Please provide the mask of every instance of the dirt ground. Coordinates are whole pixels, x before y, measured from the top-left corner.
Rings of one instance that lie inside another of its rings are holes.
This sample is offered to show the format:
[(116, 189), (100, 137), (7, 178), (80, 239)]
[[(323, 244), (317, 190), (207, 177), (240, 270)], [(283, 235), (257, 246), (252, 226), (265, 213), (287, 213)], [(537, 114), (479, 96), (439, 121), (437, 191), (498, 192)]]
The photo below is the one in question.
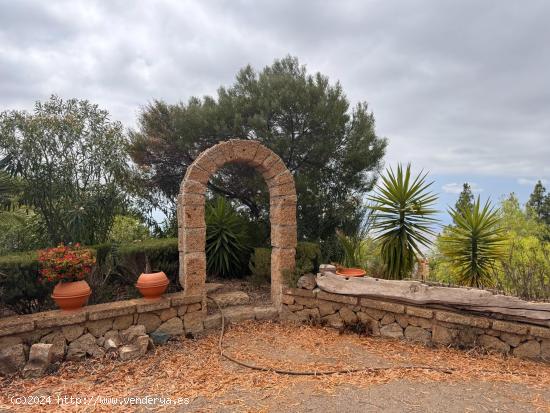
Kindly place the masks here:
[[(212, 332), (195, 339), (179, 339), (157, 348), (142, 359), (128, 362), (90, 360), (84, 363), (66, 363), (53, 375), (35, 380), (13, 379), (0, 382), (0, 409), (7, 411), (125, 411), (134, 412), (157, 411), (182, 412), (478, 412), (550, 412), (550, 365), (494, 355), (443, 348), (429, 348), (415, 344), (339, 332), (316, 326), (296, 326), (277, 323), (247, 322), (230, 327), (224, 339), (226, 352), (232, 356), (255, 365), (279, 369), (318, 371), (364, 367), (385, 369), (324, 376), (292, 376), (254, 370), (239, 366), (221, 357), (218, 351), (218, 332)], [(24, 404), (24, 396), (44, 399), (40, 406)], [(418, 369), (402, 369), (404, 367), (422, 366)], [(424, 367), (437, 367), (441, 370), (429, 370)], [(141, 398), (132, 401), (123, 397)], [(80, 405), (74, 404), (80, 396)]]

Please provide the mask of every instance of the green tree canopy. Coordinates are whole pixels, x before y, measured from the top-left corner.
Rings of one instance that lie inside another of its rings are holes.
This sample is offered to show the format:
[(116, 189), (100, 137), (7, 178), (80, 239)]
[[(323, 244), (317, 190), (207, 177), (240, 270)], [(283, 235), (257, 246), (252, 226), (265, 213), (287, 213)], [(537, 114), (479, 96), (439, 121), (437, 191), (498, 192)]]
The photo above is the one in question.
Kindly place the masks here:
[(469, 183), (465, 182), (463, 185), (463, 189), (459, 196), (457, 201), (455, 205), (455, 210), (459, 211), (463, 211), (467, 209), (472, 209), (474, 201), (474, 197)]
[(550, 225), (550, 194), (546, 194), (546, 189), (540, 179), (536, 184), (533, 191), (530, 196), (529, 200), (526, 205), (528, 213), (540, 221), (546, 223), (544, 224)]
[(13, 175), (20, 176), (22, 183), (22, 199), (25, 204), (32, 206), (40, 218), (51, 243), (68, 242), (96, 243), (104, 241), (112, 224), (114, 216), (123, 203), (124, 196), (120, 186), (127, 174), (128, 160), (125, 150), (126, 144), (121, 123), (110, 121), (107, 112), (84, 100), (63, 100), (53, 95), (47, 102), (36, 102), (33, 114), (23, 111), (6, 111), (0, 114), (0, 152), (4, 169)]
[[(149, 189), (149, 199), (158, 202), (161, 197), (172, 211), (181, 180), (187, 168), (200, 152), (218, 142), (233, 137), (258, 140), (281, 156), (295, 178), (298, 196), (299, 233), (302, 238), (317, 239), (334, 236), (335, 228), (356, 224), (357, 214), (363, 195), (373, 187), (385, 152), (386, 140), (376, 135), (373, 114), (368, 111), (367, 103), (359, 103), (352, 109), (339, 83), (331, 84), (326, 76), (319, 73), (309, 74), (296, 58), (286, 57), (257, 73), (250, 65), (240, 70), (233, 85), (228, 88), (219, 88), (217, 97), (192, 98), (187, 102), (174, 105), (157, 100), (145, 108), (139, 116), (139, 130), (131, 132), (131, 156), (144, 172), (141, 187)], [(255, 218), (265, 218), (268, 207), (267, 192), (262, 190), (262, 178), (250, 168), (240, 165), (223, 168), (209, 183), (209, 190), (237, 201)]]

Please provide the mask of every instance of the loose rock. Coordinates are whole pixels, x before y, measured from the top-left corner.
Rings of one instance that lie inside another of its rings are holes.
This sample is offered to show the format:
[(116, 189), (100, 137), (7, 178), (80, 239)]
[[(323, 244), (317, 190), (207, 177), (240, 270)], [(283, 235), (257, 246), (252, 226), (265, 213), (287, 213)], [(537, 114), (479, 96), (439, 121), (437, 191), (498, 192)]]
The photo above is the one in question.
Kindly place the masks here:
[(297, 287), (309, 290), (313, 290), (317, 285), (316, 281), (316, 277), (313, 273), (308, 273), (303, 275), (298, 279), (297, 283)]

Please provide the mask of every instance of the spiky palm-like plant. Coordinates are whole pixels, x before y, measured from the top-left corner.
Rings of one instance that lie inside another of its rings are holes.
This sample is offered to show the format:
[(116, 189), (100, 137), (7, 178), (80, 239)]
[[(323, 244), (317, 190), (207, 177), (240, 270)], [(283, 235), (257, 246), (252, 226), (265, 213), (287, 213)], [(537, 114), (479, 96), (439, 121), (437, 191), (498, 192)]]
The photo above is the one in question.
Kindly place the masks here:
[(495, 285), (492, 275), (496, 262), (504, 257), (503, 244), (505, 240), (504, 234), (505, 230), (499, 225), (500, 217), (499, 210), (492, 207), (488, 199), (482, 207), (479, 196), (472, 207), (459, 209), (450, 208), (449, 212), (455, 224), (447, 228), (441, 239), (441, 252), (456, 267), (458, 281), (462, 284), (478, 288)]
[(225, 198), (219, 197), (213, 202), (207, 205), (205, 219), (207, 225), (206, 238), (206, 246), (207, 266), (208, 274), (224, 277), (235, 276), (242, 276), (242, 272), (248, 260), (248, 254), (250, 250), (245, 229), (246, 228), (245, 221), (233, 208)]
[(429, 188), (433, 182), (427, 183), (426, 178), (427, 174), (420, 173), (415, 178), (411, 177), (411, 168), (410, 163), (405, 169), (399, 164), (395, 173), (392, 168), (388, 168), (385, 176), (381, 177), (382, 183), (377, 185), (374, 195), (368, 198), (375, 204), (371, 207), (375, 213), (375, 219), (373, 227), (376, 234), (376, 239), (381, 243), (381, 257), (386, 268), (388, 279), (403, 279), (412, 272), (418, 256), (424, 256), (421, 250), (422, 246), (428, 247), (431, 243), (430, 236), (435, 235), (431, 227), (437, 220), (431, 216), (438, 211), (432, 208), (438, 196), (430, 192)]

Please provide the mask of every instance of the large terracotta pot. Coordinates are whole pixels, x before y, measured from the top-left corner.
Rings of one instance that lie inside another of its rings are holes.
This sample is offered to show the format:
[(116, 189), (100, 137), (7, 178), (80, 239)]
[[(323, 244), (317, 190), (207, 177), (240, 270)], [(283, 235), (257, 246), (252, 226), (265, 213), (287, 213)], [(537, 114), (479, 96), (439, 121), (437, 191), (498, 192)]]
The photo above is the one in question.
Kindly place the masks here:
[(145, 299), (159, 299), (166, 290), (168, 286), (169, 282), (168, 278), (164, 272), (156, 272), (154, 273), (142, 273), (139, 277), (137, 281), (136, 286)]
[(339, 268), (341, 269), (337, 269), (336, 274), (341, 276), (348, 277), (362, 277), (366, 275), (366, 273), (363, 269), (359, 268)]
[(79, 280), (81, 281), (65, 282), (59, 282), (54, 288), (51, 296), (59, 307), (63, 310), (70, 311), (78, 310), (86, 304), (91, 294), (91, 288), (85, 280)]

